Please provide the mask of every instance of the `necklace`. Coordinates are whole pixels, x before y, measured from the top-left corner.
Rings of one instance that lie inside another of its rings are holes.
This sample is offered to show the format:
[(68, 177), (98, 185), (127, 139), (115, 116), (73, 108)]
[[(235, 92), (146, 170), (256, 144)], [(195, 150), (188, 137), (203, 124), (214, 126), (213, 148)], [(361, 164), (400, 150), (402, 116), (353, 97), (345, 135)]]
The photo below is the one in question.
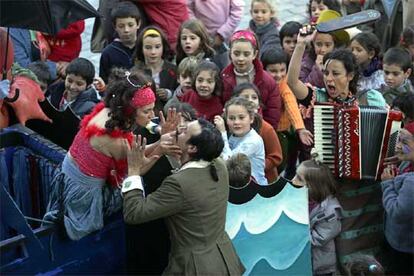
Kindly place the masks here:
[(252, 66), (247, 72), (241, 73), (236, 70), (236, 68), (234, 68), (234, 72), (236, 76), (241, 77), (248, 76), (253, 72), (254, 68), (254, 66)]

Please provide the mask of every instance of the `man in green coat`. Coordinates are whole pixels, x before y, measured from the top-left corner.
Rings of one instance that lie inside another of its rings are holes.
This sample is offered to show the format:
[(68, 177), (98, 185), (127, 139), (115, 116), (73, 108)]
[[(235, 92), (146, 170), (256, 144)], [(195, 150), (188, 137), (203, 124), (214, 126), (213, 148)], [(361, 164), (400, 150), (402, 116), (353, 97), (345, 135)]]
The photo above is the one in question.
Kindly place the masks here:
[(145, 145), (133, 145), (128, 155), (128, 178), (124, 180), (122, 190), (124, 198), (124, 221), (130, 224), (137, 224), (165, 216), (170, 235), (171, 243), (171, 251), (168, 265), (163, 274), (194, 275), (241, 275), (245, 270), (225, 230), (225, 224), (229, 187), (227, 170), (223, 161), (218, 158), (222, 151), (224, 144), (219, 131), (210, 123), (202, 119), (188, 123), (187, 128), (177, 136), (177, 142), (182, 151), (181, 160), (182, 167), (174, 174), (165, 179), (158, 190), (145, 197), (140, 177), (141, 167), (146, 159), (144, 155)]

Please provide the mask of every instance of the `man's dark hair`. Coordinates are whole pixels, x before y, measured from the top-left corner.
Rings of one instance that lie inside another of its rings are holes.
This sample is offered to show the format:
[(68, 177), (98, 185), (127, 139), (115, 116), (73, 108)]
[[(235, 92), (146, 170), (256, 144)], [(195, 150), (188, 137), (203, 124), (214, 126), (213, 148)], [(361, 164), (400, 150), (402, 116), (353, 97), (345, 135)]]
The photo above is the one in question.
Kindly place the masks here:
[(82, 58), (77, 58), (70, 62), (66, 69), (66, 75), (71, 74), (82, 77), (86, 82), (88, 86), (92, 84), (95, 74), (95, 70), (94, 66), (88, 59)]
[(136, 23), (139, 24), (141, 20), (142, 16), (139, 10), (136, 5), (131, 2), (127, 1), (123, 2), (121, 2), (116, 5), (111, 12), (111, 20), (113, 25), (117, 24), (116, 23), (116, 19), (121, 18), (127, 18), (131, 17), (136, 19)]
[(201, 127), (201, 132), (198, 136), (193, 136), (189, 139), (187, 143), (193, 145), (197, 147), (197, 153), (191, 156), (191, 160), (200, 160), (211, 161), (220, 156), (224, 147), (224, 142), (221, 135), (220, 131), (211, 123), (204, 119), (200, 118), (197, 120)]
[(300, 29), (302, 28), (302, 24), (296, 21), (288, 21), (290, 22), (286, 22), (282, 27), (279, 32), (281, 46), (283, 47), (283, 41), (284, 37), (289, 36), (287, 37), (292, 37), (296, 38), (298, 34)]
[(38, 79), (38, 80), (47, 84), (51, 84), (50, 83), (52, 80), (51, 73), (50, 73), (48, 65), (45, 62), (41, 61), (31, 62), (27, 67), (27, 69), (31, 70), (36, 76)]

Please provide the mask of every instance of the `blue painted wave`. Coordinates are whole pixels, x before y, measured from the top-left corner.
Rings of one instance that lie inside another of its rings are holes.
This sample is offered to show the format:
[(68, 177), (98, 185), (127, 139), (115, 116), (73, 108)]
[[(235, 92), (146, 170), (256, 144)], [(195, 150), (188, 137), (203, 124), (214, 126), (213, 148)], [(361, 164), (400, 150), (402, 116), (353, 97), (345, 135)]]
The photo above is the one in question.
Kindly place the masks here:
[(307, 189), (303, 188), (299, 189), (295, 188), (288, 184), (278, 195), (270, 198), (265, 198), (257, 195), (250, 201), (240, 205), (237, 205), (229, 203), (228, 205), (226, 221), (226, 230), (232, 240), (239, 231), (242, 224), (244, 224), (248, 232), (254, 234), (263, 233), (276, 223), (283, 212), (292, 220), (298, 223), (306, 225), (309, 223)]
[[(309, 243), (309, 230), (308, 225), (300, 224), (291, 220), (289, 217), (282, 213), (279, 220), (265, 232), (258, 234), (252, 234), (242, 225), (239, 231), (232, 241), (240, 258), (246, 269), (246, 275), (249, 275), (253, 268), (260, 260), (264, 259), (274, 270), (285, 270), (291, 268), (297, 259), (303, 254), (304, 250)], [(304, 273), (311, 271), (310, 266), (305, 266), (301, 268)], [(304, 253), (310, 260), (310, 251), (308, 254)]]

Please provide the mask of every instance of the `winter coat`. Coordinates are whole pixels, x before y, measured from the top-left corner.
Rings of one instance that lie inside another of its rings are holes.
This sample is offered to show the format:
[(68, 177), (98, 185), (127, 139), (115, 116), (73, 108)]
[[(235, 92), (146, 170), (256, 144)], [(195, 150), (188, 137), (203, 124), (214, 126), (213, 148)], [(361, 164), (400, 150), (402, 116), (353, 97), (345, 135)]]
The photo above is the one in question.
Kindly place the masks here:
[(259, 39), (260, 51), (260, 58), (262, 58), (263, 53), (267, 51), (265, 50), (278, 48), (281, 49), (281, 46), (277, 21), (273, 18), (269, 23), (264, 26), (256, 26), (256, 25), (253, 20), (250, 20), (249, 25), (250, 30), (254, 32), (258, 38)]
[(316, 61), (312, 59), (311, 55), (307, 52), (302, 59), (301, 68), (299, 79), (303, 82), (305, 83), (309, 83), (314, 86), (321, 88), (325, 87), (325, 85), (323, 79), (323, 75), (322, 71), (318, 68), (315, 62)]
[(326, 274), (336, 272), (336, 261), (335, 238), (341, 231), (341, 213), (342, 209), (337, 199), (331, 195), (329, 196), (314, 208), (310, 213), (310, 236), (312, 248), (312, 254), (313, 274)]
[[(69, 105), (74, 114), (80, 117), (82, 117), (90, 112), (93, 108), (99, 101), (96, 92), (93, 88), (89, 88), (84, 91), (77, 96), (76, 100)], [(49, 95), (50, 102), (55, 108), (59, 110), (61, 101), (65, 90), (65, 82), (61, 82), (54, 85), (50, 86), (47, 92)]]
[(119, 67), (129, 69), (134, 65), (132, 56), (134, 51), (135, 47), (131, 49), (125, 46), (119, 41), (115, 40), (104, 48), (100, 60), (99, 72), (99, 76), (107, 83), (109, 74), (110, 74), (110, 70), (114, 67)]
[[(265, 71), (260, 61), (256, 58), (253, 63), (254, 63), (255, 73), (255, 77), (253, 82), (258, 88), (260, 92), (263, 106), (263, 118), (275, 128), (276, 131), (278, 125), (281, 113), (281, 100), (278, 86), (275, 81), (268, 72)], [(222, 71), (221, 75), (223, 83), (223, 88), (222, 99), (223, 105), (231, 98), (233, 89), (236, 85), (236, 77), (234, 71), (234, 65), (230, 64)]]
[(402, 252), (414, 254), (414, 202), (413, 204), (414, 196), (414, 172), (410, 172), (398, 176), (392, 179), (386, 180), (381, 183), (383, 194), (383, 204), (385, 211), (385, 235), (388, 242), (395, 250)]

